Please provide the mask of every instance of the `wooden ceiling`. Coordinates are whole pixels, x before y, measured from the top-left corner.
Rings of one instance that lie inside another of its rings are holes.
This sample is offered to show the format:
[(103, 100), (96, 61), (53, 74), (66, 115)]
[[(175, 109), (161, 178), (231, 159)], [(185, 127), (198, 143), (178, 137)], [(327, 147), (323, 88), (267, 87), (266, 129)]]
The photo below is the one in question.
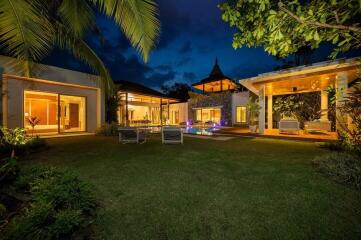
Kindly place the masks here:
[[(261, 83), (256, 83), (255, 85), (265, 84), (265, 95), (278, 95), (309, 92), (321, 91), (325, 90), (330, 86), (335, 86), (336, 78), (336, 73), (326, 73), (319, 75), (305, 75), (289, 77), (275, 80), (268, 81)], [(356, 70), (347, 72), (349, 82), (350, 82), (356, 79), (358, 75)]]
[[(203, 91), (203, 86), (205, 92), (217, 92), (230, 90), (234, 90), (237, 86), (234, 82), (228, 79), (223, 79), (225, 80), (219, 80), (211, 82), (195, 85), (193, 87), (202, 91)], [(222, 86), (221, 84), (222, 82)]]

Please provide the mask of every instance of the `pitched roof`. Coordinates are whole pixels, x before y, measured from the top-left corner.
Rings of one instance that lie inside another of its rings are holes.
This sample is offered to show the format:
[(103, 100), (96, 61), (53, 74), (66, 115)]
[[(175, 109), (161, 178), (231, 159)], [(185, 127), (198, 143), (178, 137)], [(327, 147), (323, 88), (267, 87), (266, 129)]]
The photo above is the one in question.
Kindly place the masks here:
[(215, 64), (212, 69), (212, 70), (207, 78), (202, 79), (201, 81), (193, 84), (191, 85), (193, 86), (205, 83), (227, 79), (237, 84), (237, 83), (232, 80), (231, 78), (223, 74), (223, 73), (218, 63), (218, 58), (216, 58)]
[(118, 88), (118, 89), (122, 91), (134, 93), (142, 95), (157, 97), (167, 99), (171, 99), (179, 101), (179, 99), (172, 98), (160, 92), (140, 84), (128, 81), (122, 80), (113, 81)]

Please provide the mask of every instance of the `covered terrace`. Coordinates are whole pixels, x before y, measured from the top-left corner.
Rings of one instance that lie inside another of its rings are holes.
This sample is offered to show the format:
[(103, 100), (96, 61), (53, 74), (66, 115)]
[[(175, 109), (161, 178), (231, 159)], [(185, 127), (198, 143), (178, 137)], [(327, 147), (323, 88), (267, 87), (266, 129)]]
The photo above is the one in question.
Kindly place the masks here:
[[(279, 131), (273, 128), (273, 97), (279, 95), (285, 95), (315, 92), (320, 92), (321, 119), (318, 120), (328, 122), (328, 106), (329, 104), (327, 88), (330, 86), (335, 88), (337, 97), (336, 102), (336, 108), (341, 105), (347, 94), (349, 84), (358, 78), (358, 73), (359, 59), (343, 59), (335, 61), (329, 61), (307, 66), (303, 66), (280, 71), (262, 74), (252, 78), (240, 80), (239, 83), (241, 84), (257, 95), (258, 95), (260, 108), (258, 126), (259, 130), (259, 134), (266, 135), (281, 135)], [(312, 136), (306, 132), (301, 130), (299, 137), (314, 137), (314, 134), (325, 135), (321, 138), (327, 138), (334, 139), (337, 137), (335, 132), (326, 131), (313, 133)], [(336, 109), (336, 115), (340, 114)]]

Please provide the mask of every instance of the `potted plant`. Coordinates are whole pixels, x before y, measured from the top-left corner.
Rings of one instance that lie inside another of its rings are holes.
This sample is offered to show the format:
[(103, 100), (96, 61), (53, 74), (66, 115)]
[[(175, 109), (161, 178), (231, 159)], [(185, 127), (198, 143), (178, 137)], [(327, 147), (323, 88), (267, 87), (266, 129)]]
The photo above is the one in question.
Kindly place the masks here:
[(258, 100), (254, 99), (255, 98), (250, 97), (246, 106), (248, 111), (249, 119), (249, 128), (251, 133), (256, 133), (257, 127), (257, 116), (258, 118), (259, 111), (261, 108), (259, 105)]

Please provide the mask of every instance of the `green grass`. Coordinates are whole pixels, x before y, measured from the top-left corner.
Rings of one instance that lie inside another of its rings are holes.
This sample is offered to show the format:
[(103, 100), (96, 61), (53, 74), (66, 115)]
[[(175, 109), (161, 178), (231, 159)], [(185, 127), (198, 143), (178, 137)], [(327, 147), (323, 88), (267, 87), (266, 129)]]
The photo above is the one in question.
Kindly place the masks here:
[(315, 172), (311, 164), (313, 157), (326, 152), (313, 143), (263, 139), (253, 139), (239, 138), (228, 141), (220, 141), (186, 138), (184, 145), (162, 145), (158, 136), (143, 145), (119, 145), (116, 138), (108, 137), (78, 137), (47, 140), (51, 147), (48, 151), (34, 155), (29, 163), (56, 166), (72, 170), (95, 185), (101, 205), (96, 226), (97, 238), (102, 239), (361, 239), (361, 193), (335, 183)]

